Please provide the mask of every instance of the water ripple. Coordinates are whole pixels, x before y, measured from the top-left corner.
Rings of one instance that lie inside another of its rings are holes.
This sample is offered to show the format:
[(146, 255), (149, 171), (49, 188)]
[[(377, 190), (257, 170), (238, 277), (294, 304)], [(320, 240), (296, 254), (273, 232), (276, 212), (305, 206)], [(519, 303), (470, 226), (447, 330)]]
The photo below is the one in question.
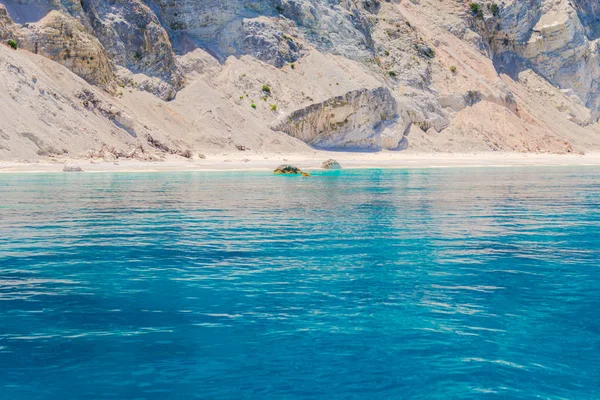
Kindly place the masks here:
[(472, 169), (317, 172), (308, 180), (257, 173), (56, 174), (0, 175), (0, 400), (42, 399), (311, 398), (501, 398), (600, 399), (600, 171), (596, 168)]

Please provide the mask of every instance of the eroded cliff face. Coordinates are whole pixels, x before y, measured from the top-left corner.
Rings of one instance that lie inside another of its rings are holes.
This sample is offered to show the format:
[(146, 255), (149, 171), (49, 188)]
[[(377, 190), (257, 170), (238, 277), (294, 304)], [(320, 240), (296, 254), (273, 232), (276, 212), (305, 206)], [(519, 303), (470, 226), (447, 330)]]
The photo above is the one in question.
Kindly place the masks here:
[[(451, 151), (490, 150), (569, 152), (600, 146), (597, 118), (600, 107), (600, 54), (598, 49), (600, 8), (595, 0), (524, 0), (482, 1), (476, 11), (466, 1), (434, 0), (49, 0), (0, 0), (0, 40), (15, 40), (19, 47), (61, 64), (129, 109), (129, 119), (137, 120), (136, 126), (145, 126), (138, 145), (158, 148), (152, 140), (143, 140), (144, 135), (156, 137), (159, 131), (178, 139), (180, 148), (237, 148), (242, 140), (255, 147), (266, 146), (260, 138), (282, 135), (315, 148), (376, 149)], [(124, 144), (131, 145), (131, 123), (113, 124), (124, 135)]]
[(280, 124), (275, 128), (316, 147), (332, 149), (343, 147), (352, 147), (362, 149), (396, 148), (401, 138), (396, 137), (388, 138), (385, 134), (385, 125), (397, 117), (397, 109), (396, 102), (388, 88), (380, 87), (372, 90), (363, 89), (349, 92), (341, 96), (337, 96), (295, 111), (291, 114)]
[(148, 77), (139, 83), (141, 88), (155, 94), (164, 99), (172, 99), (183, 85), (183, 76), (179, 68), (168, 33), (150, 7), (138, 0), (116, 0), (110, 1), (96, 0), (81, 1), (84, 17), (89, 23), (90, 28), (98, 38), (110, 55), (114, 63), (136, 74), (141, 73)]
[[(298, 57), (294, 36), (301, 34), (319, 49), (353, 58), (367, 58), (372, 52), (372, 41), (370, 35), (370, 27), (373, 21), (369, 17), (370, 13), (377, 12), (379, 1), (363, 1), (349, 0), (332, 2), (320, 0), (294, 0), (222, 1), (218, 0), (190, 1), (152, 0), (148, 2), (154, 4), (173, 35), (181, 51), (199, 45), (212, 51), (217, 57), (224, 58), (231, 55), (249, 54), (280, 67), (283, 61), (292, 61)], [(279, 48), (283, 54), (279, 57), (272, 56), (278, 53)]]
[(492, 18), (496, 25), (491, 35), (492, 49), (497, 60), (499, 69), (513, 74), (517, 71), (531, 68), (559, 88), (572, 91), (584, 104), (596, 113), (600, 108), (600, 56), (598, 48), (598, 36), (600, 9), (597, 1), (587, 0), (572, 1), (566, 0), (542, 0), (520, 1), (511, 0), (501, 4), (497, 18)]
[(77, 20), (69, 15), (55, 11), (51, 11), (37, 23), (26, 29), (21, 29), (18, 35), (20, 44), (29, 51), (42, 55), (65, 66), (81, 77), (94, 84), (108, 88), (114, 79), (112, 63), (109, 55), (96, 37), (87, 32), (82, 24)]

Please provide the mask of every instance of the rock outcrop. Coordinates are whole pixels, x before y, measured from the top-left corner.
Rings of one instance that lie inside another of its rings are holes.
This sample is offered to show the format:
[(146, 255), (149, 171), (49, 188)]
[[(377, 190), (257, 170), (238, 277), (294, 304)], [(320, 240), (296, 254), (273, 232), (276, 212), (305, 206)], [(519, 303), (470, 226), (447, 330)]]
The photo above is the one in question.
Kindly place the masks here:
[(7, 40), (13, 36), (15, 28), (15, 25), (7, 11), (4, 5), (0, 3), (0, 40), (4, 41)]
[(211, 50), (216, 55), (222, 59), (230, 55), (248, 54), (276, 65), (283, 60), (293, 60), (298, 54), (297, 36), (301, 34), (310, 42), (320, 49), (354, 58), (368, 58), (372, 53), (372, 40), (370, 36), (370, 28), (374, 21), (370, 16), (377, 10), (378, 1), (364, 1), (352, 0), (330, 3), (319, 0), (270, 0), (250, 1), (192, 0), (186, 1), (154, 0), (160, 11), (160, 15), (176, 38), (177, 47), (182, 51), (198, 45)]
[(83, 172), (82, 168), (79, 166), (75, 164), (66, 164), (63, 168), (63, 172)]
[[(390, 91), (386, 88), (381, 87), (370, 90), (364, 89), (349, 92), (342, 96), (337, 96), (320, 103), (316, 103), (293, 112), (276, 128), (313, 146), (324, 149), (341, 148), (378, 149), (382, 147), (381, 134), (384, 130), (385, 124), (391, 122), (397, 115), (396, 102)], [(399, 144), (391, 142), (383, 144), (386, 148), (395, 148)]]
[(303, 171), (293, 165), (283, 164), (278, 167), (274, 170), (274, 174), (281, 174), (300, 175), (304, 175)]
[(332, 159), (330, 159), (323, 162), (321, 167), (324, 169), (333, 170), (342, 169), (341, 165), (336, 161)]
[(113, 66), (111, 59), (97, 38), (86, 31), (83, 25), (77, 20), (69, 15), (63, 14), (57, 11), (51, 11), (42, 20), (19, 32), (19, 45), (33, 53), (42, 55), (65, 66), (89, 82), (99, 86), (108, 87), (114, 79)]
[(568, 0), (529, 2), (511, 0), (502, 5), (497, 17), (489, 17), (494, 23), (494, 29), (491, 35), (491, 45), (499, 70), (514, 75), (519, 71), (530, 67), (559, 88), (572, 91), (585, 105), (595, 111), (600, 110), (600, 54), (598, 48), (598, 29), (600, 29), (600, 7), (596, 1), (582, 0), (572, 2)]
[(184, 79), (176, 59), (168, 33), (161, 24), (157, 16), (148, 5), (139, 0), (120, 0), (108, 2), (104, 0), (89, 0), (84, 2), (83, 8), (92, 30), (116, 64), (125, 68), (135, 74), (141, 73), (147, 76), (135, 84), (140, 89), (148, 91), (166, 100), (174, 98), (177, 92), (183, 85)]

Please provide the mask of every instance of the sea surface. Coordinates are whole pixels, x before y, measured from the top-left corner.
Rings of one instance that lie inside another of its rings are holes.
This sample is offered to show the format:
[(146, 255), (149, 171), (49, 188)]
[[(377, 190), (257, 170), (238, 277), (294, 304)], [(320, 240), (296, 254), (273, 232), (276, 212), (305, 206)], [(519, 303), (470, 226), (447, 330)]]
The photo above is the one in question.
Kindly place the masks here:
[(0, 175), (0, 399), (150, 399), (600, 399), (600, 168), (531, 167), (388, 170), (349, 170), (315, 173), (309, 178), (275, 176), (268, 173), (109, 173)]

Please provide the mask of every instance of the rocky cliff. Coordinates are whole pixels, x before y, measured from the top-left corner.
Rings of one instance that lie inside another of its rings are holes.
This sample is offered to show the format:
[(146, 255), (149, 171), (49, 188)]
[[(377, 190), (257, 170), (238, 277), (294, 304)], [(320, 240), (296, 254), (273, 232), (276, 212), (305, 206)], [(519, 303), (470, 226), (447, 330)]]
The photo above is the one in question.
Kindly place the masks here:
[(470, 2), (447, 0), (0, 0), (0, 82), (6, 90), (0, 96), (0, 158), (33, 158), (66, 153), (72, 156), (158, 158), (167, 153), (193, 158), (201, 151), (305, 151), (311, 148), (380, 149), (430, 151), (493, 151), (578, 152), (600, 149), (600, 53), (600, 6), (593, 0), (515, 0)]

